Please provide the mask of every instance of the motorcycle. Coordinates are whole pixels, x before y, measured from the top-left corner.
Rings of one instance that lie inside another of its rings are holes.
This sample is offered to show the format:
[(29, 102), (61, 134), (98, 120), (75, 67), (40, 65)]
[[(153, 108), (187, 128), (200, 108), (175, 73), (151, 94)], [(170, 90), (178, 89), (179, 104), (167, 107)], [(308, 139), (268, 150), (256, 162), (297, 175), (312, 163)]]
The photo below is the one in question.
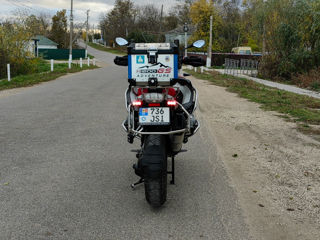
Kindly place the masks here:
[[(128, 43), (128, 41), (122, 38), (116, 38), (116, 43), (121, 46), (127, 46), (128, 55), (123, 57), (115, 57), (114, 63), (121, 66), (128, 66), (128, 79), (129, 85), (125, 94), (125, 102), (128, 115), (127, 119), (121, 124), (125, 131), (126, 131), (129, 143), (133, 143), (135, 139), (140, 139), (141, 143), (141, 149), (136, 150), (137, 163), (132, 166), (136, 175), (140, 177), (139, 181), (131, 185), (132, 189), (138, 185), (144, 183), (146, 200), (153, 207), (160, 207), (165, 203), (167, 194), (167, 175), (171, 174), (171, 179), (170, 184), (175, 184), (175, 156), (182, 151), (182, 145), (199, 130), (200, 124), (193, 114), (197, 107), (197, 103), (198, 95), (196, 89), (192, 86), (191, 81), (178, 75), (179, 68), (180, 70), (183, 63), (196, 67), (206, 65), (203, 59), (195, 57), (188, 57), (182, 58), (179, 53), (179, 42), (169, 43)], [(205, 40), (198, 40), (186, 48), (194, 47), (199, 48), (204, 46)], [(171, 157), (171, 167), (168, 172), (168, 158)]]

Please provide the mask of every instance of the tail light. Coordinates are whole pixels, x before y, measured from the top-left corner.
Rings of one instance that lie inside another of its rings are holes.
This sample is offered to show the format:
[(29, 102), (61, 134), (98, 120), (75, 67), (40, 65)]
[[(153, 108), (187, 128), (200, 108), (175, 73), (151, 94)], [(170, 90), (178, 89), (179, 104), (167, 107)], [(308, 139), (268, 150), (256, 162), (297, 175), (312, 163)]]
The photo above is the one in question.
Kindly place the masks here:
[(134, 100), (132, 103), (132, 105), (138, 107), (138, 106), (142, 106), (142, 101), (140, 100)]
[(167, 106), (176, 106), (177, 105), (177, 101), (175, 100), (168, 100), (167, 102)]
[(148, 106), (151, 107), (159, 107), (162, 105), (159, 103), (149, 103)]

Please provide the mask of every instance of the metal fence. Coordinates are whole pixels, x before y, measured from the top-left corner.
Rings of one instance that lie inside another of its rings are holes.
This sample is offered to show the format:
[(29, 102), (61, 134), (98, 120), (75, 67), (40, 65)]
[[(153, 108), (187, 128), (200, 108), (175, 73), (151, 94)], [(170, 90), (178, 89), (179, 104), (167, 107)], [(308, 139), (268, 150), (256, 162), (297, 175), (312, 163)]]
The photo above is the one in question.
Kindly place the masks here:
[[(39, 49), (39, 56), (49, 60), (51, 59), (60, 60), (65, 60), (69, 59), (69, 49)], [(86, 50), (84, 49), (73, 49), (72, 51), (73, 59), (85, 58), (86, 55), (85, 54)]]
[(247, 75), (256, 77), (258, 73), (259, 61), (255, 60), (245, 59), (237, 60), (225, 58), (224, 70), (224, 74), (237, 75)]

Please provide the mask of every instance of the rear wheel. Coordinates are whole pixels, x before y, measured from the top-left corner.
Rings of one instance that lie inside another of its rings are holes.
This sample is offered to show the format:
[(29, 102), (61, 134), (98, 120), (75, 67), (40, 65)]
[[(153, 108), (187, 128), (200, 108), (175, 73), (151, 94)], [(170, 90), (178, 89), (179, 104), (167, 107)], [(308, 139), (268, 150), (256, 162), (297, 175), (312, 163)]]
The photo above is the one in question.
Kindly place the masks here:
[(153, 207), (159, 207), (163, 205), (166, 201), (167, 189), (167, 165), (166, 142), (166, 137), (161, 135), (150, 135), (146, 137), (144, 144), (142, 160), (143, 168), (144, 179), (145, 191), (145, 196), (148, 203)]
[(166, 201), (167, 189), (167, 174), (162, 174), (164, 175), (159, 178), (154, 179), (148, 178), (145, 179), (145, 196), (148, 203), (153, 207), (158, 207), (162, 206), (165, 202)]

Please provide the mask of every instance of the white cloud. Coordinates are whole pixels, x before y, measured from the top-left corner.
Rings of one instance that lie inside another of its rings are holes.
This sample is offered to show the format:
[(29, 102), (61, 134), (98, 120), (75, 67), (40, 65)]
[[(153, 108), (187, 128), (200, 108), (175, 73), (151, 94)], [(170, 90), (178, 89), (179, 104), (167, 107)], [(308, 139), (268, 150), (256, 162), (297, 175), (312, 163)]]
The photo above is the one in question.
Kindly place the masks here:
[[(64, 9), (68, 9), (68, 16), (70, 12), (70, 8), (71, 0), (10, 0), (0, 0), (0, 18), (14, 17), (13, 11), (18, 8), (27, 9), (31, 13), (36, 14), (41, 12), (48, 13), (53, 16), (58, 10)], [(113, 7), (115, 0), (74, 0), (74, 21), (77, 23), (86, 22), (86, 10), (90, 8), (90, 18), (89, 20), (90, 24), (98, 25), (101, 14), (104, 14), (111, 10)], [(176, 0), (133, 0), (135, 5), (154, 4), (160, 8), (163, 3), (164, 6), (164, 10), (169, 11), (172, 6), (176, 4)]]
[[(67, 9), (68, 16), (70, 14), (70, 10), (71, 4), (70, 0), (15, 0), (0, 0), (1, 9), (0, 10), (0, 18), (5, 19), (3, 18), (14, 17), (13, 12), (17, 9), (24, 9), (29, 11), (30, 13), (37, 14), (42, 13), (40, 12), (51, 14), (49, 15), (54, 15), (58, 10)], [(100, 0), (92, 1), (78, 0), (74, 0), (74, 22), (86, 22), (86, 10), (90, 9), (90, 17), (89, 22), (96, 25), (98, 24), (100, 15), (109, 11), (113, 8), (113, 1), (104, 1)]]

